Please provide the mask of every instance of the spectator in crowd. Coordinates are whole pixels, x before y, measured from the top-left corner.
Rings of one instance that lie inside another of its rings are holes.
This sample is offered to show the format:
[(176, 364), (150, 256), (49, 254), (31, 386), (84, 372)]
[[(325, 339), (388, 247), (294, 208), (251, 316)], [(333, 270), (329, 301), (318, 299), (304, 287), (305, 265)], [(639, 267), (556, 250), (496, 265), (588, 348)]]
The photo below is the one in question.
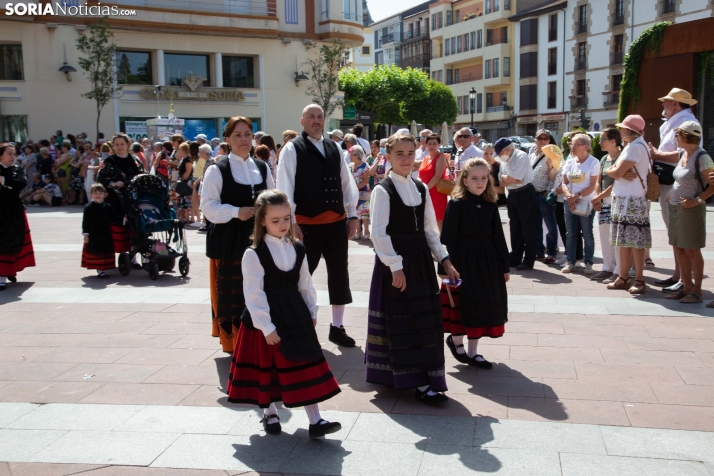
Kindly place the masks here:
[(343, 159), (349, 168), (351, 161), (349, 155), (349, 149), (354, 146), (358, 145), (357, 138), (354, 134), (348, 134), (345, 134), (344, 138), (341, 144), (341, 152)]
[(427, 146), (427, 139), (430, 134), (432, 134), (432, 131), (428, 129), (424, 129), (419, 133), (419, 137), (416, 138), (418, 142), (418, 146), (416, 150), (415, 159), (415, 167), (420, 167), (422, 161), (429, 153)]
[[(15, 165), (22, 167), (25, 171), (26, 177), (31, 178), (37, 173), (37, 158), (32, 145), (27, 144), (22, 147), (22, 154), (17, 157), (15, 161)], [(29, 190), (32, 186), (31, 180), (28, 180), (28, 184), (25, 190)]]
[(275, 177), (277, 170), (277, 151), (274, 139), (271, 135), (265, 134), (261, 140), (261, 145), (266, 146), (269, 150), (269, 157), (266, 163), (270, 167), (273, 177)]
[[(52, 161), (50, 153), (49, 148), (44, 146), (40, 148), (38, 156), (38, 163), (37, 167), (41, 175), (47, 175), (52, 173)], [(50, 142), (46, 141), (40, 141), (43, 142)]]
[(219, 155), (219, 146), (221, 142), (220, 138), (214, 137), (215, 138), (211, 139), (211, 143), (212, 151), (211, 156), (215, 158)]
[(152, 148), (150, 144), (149, 139), (145, 137), (141, 141), (141, 143), (144, 155), (145, 161), (145, 166), (146, 170), (149, 170), (149, 164), (150, 164)]
[(440, 192), (437, 187), (439, 180), (450, 177), (450, 170), (447, 158), (440, 151), (441, 140), (438, 134), (432, 134), (427, 137), (427, 146), (428, 154), (424, 155), (419, 171), (419, 178), (427, 187), (434, 210), (438, 229), (441, 231), (447, 204), (448, 195)]
[(266, 133), (262, 131), (258, 131), (253, 135), (255, 143), (254, 146), (255, 147), (262, 144), (262, 139), (266, 134)]
[(329, 138), (335, 142), (338, 147), (341, 147), (344, 135), (342, 131), (338, 129), (336, 129), (329, 133)]
[(496, 158), (493, 144), (487, 143), (483, 143), (483, 157), (489, 165), (490, 169), (490, 174), (493, 181), (494, 189), (498, 195), (497, 206), (506, 206), (507, 200), (505, 193), (505, 185), (501, 183), (499, 177), (501, 163)]
[(208, 139), (206, 135), (204, 134), (199, 134), (195, 137), (194, 141), (198, 143), (199, 146), (204, 144), (208, 142)]
[(199, 158), (195, 162), (193, 168), (193, 182), (192, 186), (193, 190), (191, 198), (191, 202), (193, 218), (193, 222), (189, 226), (200, 228), (204, 227), (200, 212), (200, 185), (205, 169), (213, 160), (211, 155), (213, 152), (212, 146), (206, 143), (198, 147)]
[(357, 144), (360, 145), (365, 152), (371, 149), (368, 141), (362, 137), (364, 130), (364, 125), (358, 122), (352, 129), (352, 133), (356, 136), (357, 140)]
[(38, 189), (36, 193), (31, 197), (30, 202), (32, 204), (44, 203), (54, 207), (62, 205), (63, 201), (62, 192), (59, 186), (55, 182), (54, 176), (51, 174), (43, 175), (44, 187)]
[(544, 222), (547, 232), (545, 239), (546, 244), (543, 243), (543, 228), (542, 224), (539, 228), (537, 259), (544, 259), (545, 264), (556, 263), (558, 248), (558, 232), (556, 218), (556, 209), (555, 204), (549, 204), (546, 200), (548, 193), (552, 188), (557, 171), (552, 165), (551, 160), (546, 157), (542, 149), (545, 145), (556, 143), (549, 130), (541, 129), (536, 132), (535, 144), (529, 151), (529, 158), (533, 172), (533, 183), (536, 193), (540, 218), (538, 222)]
[(32, 176), (29, 182), (29, 186), (21, 192), (20, 197), (26, 205), (32, 202), (32, 198), (36, 192), (43, 188), (45, 184), (42, 179), (41, 175), (39, 173), (35, 172)]
[(144, 149), (140, 143), (136, 142), (134, 142), (131, 147), (131, 152), (136, 156), (137, 156), (142, 163), (143, 167), (147, 170), (148, 170), (148, 166), (146, 156), (144, 152)]
[(461, 170), (466, 161), (472, 158), (483, 158), (483, 152), (472, 144), (473, 135), (471, 129), (467, 127), (464, 127), (459, 130), (455, 136), (455, 143), (458, 147), (454, 163), (457, 171)]

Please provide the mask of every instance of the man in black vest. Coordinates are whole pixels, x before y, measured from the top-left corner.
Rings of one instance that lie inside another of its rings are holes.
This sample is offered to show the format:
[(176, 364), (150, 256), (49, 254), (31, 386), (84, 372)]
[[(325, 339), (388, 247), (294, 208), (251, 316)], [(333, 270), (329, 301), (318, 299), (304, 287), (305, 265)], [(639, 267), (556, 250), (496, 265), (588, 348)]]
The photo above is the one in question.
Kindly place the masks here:
[(289, 197), (294, 216), (296, 236), (305, 244), (310, 274), (317, 268), (321, 256), (325, 257), (328, 279), (328, 287), (333, 320), (329, 334), (329, 341), (342, 346), (353, 347), (356, 341), (347, 335), (342, 323), (345, 305), (353, 302), (349, 286), (348, 261), (348, 241), (357, 231), (356, 207), (359, 194), (352, 175), (342, 157), (341, 150), (332, 140), (323, 138), (324, 112), (319, 105), (311, 104), (305, 107), (301, 120), (303, 133), (283, 146), (277, 173), (277, 187)]

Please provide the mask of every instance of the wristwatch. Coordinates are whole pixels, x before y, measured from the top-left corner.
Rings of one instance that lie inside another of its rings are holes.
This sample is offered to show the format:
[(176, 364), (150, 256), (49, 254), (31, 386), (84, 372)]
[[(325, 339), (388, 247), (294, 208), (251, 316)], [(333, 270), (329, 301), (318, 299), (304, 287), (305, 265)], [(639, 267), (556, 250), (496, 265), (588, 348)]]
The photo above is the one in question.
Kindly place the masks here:
[(699, 197), (696, 197), (696, 198), (698, 202), (698, 203), (702, 203), (705, 201), (703, 200)]

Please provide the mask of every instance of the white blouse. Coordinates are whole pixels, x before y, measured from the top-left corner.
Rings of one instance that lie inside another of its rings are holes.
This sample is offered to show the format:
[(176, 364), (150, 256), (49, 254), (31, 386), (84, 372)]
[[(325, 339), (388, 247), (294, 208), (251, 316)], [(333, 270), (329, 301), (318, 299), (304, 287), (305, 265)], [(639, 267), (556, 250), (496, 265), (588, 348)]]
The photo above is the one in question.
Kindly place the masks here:
[[(243, 282), (243, 289), (247, 308), (250, 313), (254, 326), (266, 336), (276, 330), (271, 320), (270, 309), (264, 289), (264, 281), (265, 271), (255, 250), (249, 247), (245, 251), (242, 262)], [(293, 269), (296, 263), (296, 252), (293, 243), (286, 237), (280, 239), (266, 233), (264, 238), (276, 266), (283, 271), (289, 271)], [(306, 256), (301, 265), (298, 289), (310, 312), (313, 320), (317, 319), (318, 308), (316, 291), (313, 285)]]
[[(207, 168), (201, 183), (201, 193), (200, 208), (208, 220), (217, 224), (227, 223), (234, 218), (238, 218), (239, 208), (221, 202), (220, 197), (223, 185), (222, 173), (218, 167), (212, 166)], [(245, 159), (230, 152), (229, 161), (232, 177), (237, 183), (247, 185), (259, 185), (262, 181), (260, 170), (252, 158)], [(266, 185), (268, 189), (274, 189), (275, 183), (269, 169), (266, 178)]]
[[(402, 257), (395, 252), (390, 238), (385, 231), (390, 220), (390, 196), (383, 187), (376, 186), (372, 192), (370, 206), (370, 217), (372, 226), (371, 239), (379, 259), (394, 272), (402, 269)], [(448, 256), (446, 248), (440, 241), (436, 218), (430, 196), (427, 190), (424, 217), (424, 229), (427, 241), (434, 259), (440, 262)], [(414, 181), (411, 177), (406, 178), (391, 171), (389, 175), (399, 195), (405, 205), (415, 207), (421, 205), (421, 195)]]

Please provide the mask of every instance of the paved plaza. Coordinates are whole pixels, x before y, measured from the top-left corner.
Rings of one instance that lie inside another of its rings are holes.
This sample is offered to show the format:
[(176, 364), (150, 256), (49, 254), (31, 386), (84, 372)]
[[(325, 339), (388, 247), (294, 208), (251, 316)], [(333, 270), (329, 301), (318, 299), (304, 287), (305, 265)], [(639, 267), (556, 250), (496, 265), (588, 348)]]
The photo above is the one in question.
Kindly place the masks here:
[[(493, 370), (480, 370), (457, 363), (447, 351), (448, 405), (436, 409), (415, 402), (412, 391), (395, 391), (364, 383), (364, 360), (368, 297), (374, 254), (367, 242), (350, 243), (350, 278), (355, 302), (346, 309), (345, 326), (359, 346), (341, 350), (327, 340), (329, 316), (324, 265), (319, 267), (314, 277), (321, 307), (317, 330), (326, 356), (343, 392), (321, 405), (325, 419), (341, 421), (343, 429), (324, 440), (307, 439), (307, 418), (303, 409), (281, 410), (282, 436), (265, 435), (256, 409), (227, 403), (225, 394), (230, 358), (211, 335), (205, 236), (188, 230), (191, 270), (187, 279), (174, 272), (150, 281), (146, 272), (133, 270), (127, 278), (111, 270), (109, 280), (98, 280), (93, 272), (80, 268), (82, 208), (33, 208), (28, 211), (38, 266), (20, 273), (19, 281), (0, 294), (0, 475), (181, 476), (255, 474), (437, 475), (479, 472), (512, 475), (714, 475), (714, 309), (666, 300), (658, 287), (637, 298), (589, 280), (581, 270), (565, 276), (558, 268), (536, 263), (536, 270), (513, 274), (508, 286), (510, 315), (504, 338), (482, 341), (478, 351), (495, 364)], [(670, 275), (674, 264), (657, 204), (652, 204), (654, 270), (645, 271), (647, 282)], [(714, 251), (705, 251), (704, 302), (714, 300), (714, 281), (706, 277), (714, 268)], [(708, 221), (708, 243), (714, 243), (714, 215)], [(503, 226), (508, 234), (507, 217), (502, 209)]]

